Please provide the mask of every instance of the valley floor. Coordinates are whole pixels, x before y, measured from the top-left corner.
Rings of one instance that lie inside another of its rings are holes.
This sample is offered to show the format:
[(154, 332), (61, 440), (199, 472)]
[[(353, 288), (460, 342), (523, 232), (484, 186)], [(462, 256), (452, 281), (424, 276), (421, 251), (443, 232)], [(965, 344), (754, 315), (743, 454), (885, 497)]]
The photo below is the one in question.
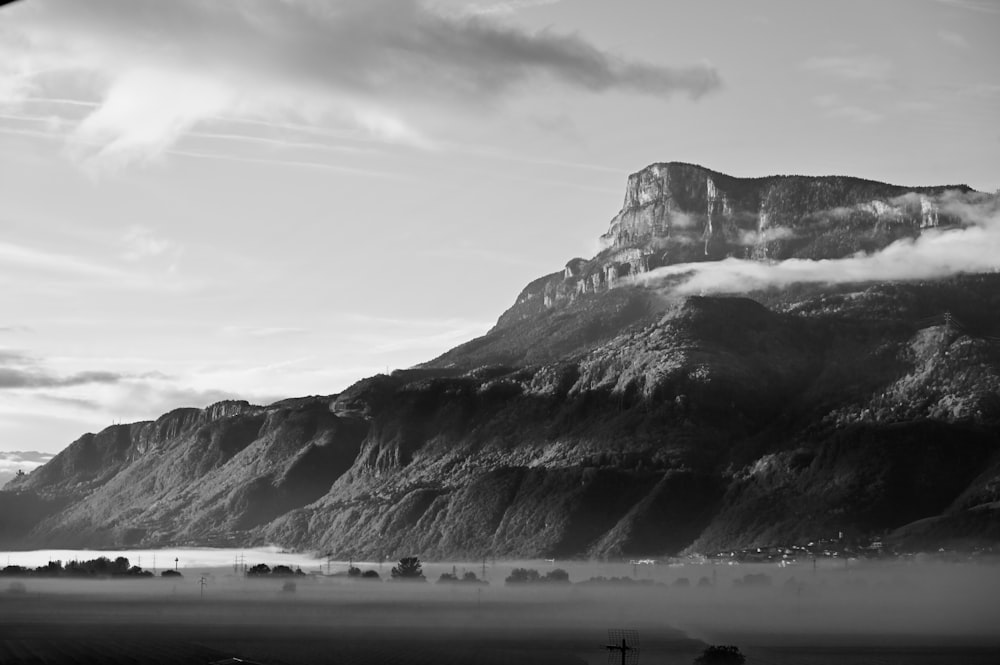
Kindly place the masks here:
[[(310, 665), (535, 664), (607, 664), (607, 630), (625, 627), (639, 631), (642, 664), (688, 665), (707, 644), (738, 644), (751, 664), (984, 665), (1000, 662), (1000, 609), (995, 602), (1000, 572), (995, 566), (954, 566), (940, 565), (822, 571), (810, 580), (810, 571), (743, 566), (719, 571), (715, 588), (664, 584), (638, 587), (567, 585), (513, 588), (498, 583), (485, 587), (350, 581), (343, 578), (312, 576), (294, 578), (295, 590), (284, 589), (287, 579), (245, 579), (222, 569), (207, 571), (203, 597), (199, 574), (190, 572), (183, 579), (108, 580), (0, 579), (0, 663), (210, 663), (234, 657), (274, 665)], [(766, 570), (774, 577), (771, 584), (759, 587), (736, 585), (739, 576)], [(683, 567), (673, 574), (691, 575), (695, 567)]]

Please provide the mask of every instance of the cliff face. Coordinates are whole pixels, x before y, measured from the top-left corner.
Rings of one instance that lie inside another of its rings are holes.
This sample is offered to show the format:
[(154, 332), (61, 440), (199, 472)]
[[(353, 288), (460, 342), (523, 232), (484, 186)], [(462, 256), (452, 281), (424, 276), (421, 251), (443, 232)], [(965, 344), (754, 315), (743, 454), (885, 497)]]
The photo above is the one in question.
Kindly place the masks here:
[(935, 205), (944, 188), (913, 190), (848, 178), (732, 178), (690, 165), (665, 163), (630, 176), (624, 209), (613, 219), (602, 253), (531, 283), (490, 332), (420, 367), (362, 380), (339, 395), (290, 400), (264, 407), (237, 402), (171, 412), (156, 421), (118, 426), (81, 437), (48, 464), (0, 491), (0, 538), (9, 546), (117, 546), (278, 544), (351, 556), (497, 557), (653, 555), (816, 540), (842, 532), (859, 537), (885, 535), (911, 546), (974, 545), (1000, 541), (1000, 274), (971, 275), (930, 282), (799, 287), (741, 297), (664, 298), (629, 277), (662, 264), (748, 255), (758, 261), (795, 256), (838, 257), (955, 221)]
[(905, 187), (848, 177), (775, 176), (760, 178), (736, 178), (695, 165), (672, 162), (655, 164), (629, 176), (622, 210), (612, 219), (608, 230), (601, 238), (605, 249), (592, 259), (572, 259), (563, 270), (530, 283), (522, 292), (512, 308), (500, 318), (500, 325), (537, 316), (543, 309), (563, 306), (584, 294), (606, 291), (663, 265), (709, 261), (732, 257), (762, 261), (779, 261), (791, 258), (833, 259), (881, 249), (898, 239), (916, 237), (926, 229), (959, 224), (959, 219), (939, 211), (938, 199), (948, 191), (969, 192), (968, 186)]

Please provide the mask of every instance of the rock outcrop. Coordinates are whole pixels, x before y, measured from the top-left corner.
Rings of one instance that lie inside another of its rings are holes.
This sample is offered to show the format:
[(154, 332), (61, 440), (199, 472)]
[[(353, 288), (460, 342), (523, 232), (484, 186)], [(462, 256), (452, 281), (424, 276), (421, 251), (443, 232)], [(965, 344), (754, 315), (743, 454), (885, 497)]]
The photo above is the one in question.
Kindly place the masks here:
[(530, 283), (499, 323), (534, 317), (543, 309), (562, 306), (582, 295), (608, 290), (661, 266), (736, 257), (762, 261), (779, 261), (791, 258), (831, 259), (880, 250), (900, 238), (916, 237), (926, 229), (960, 224), (959, 218), (940, 212), (937, 201), (947, 193), (972, 191), (966, 186), (904, 187), (850, 177), (775, 176), (760, 178), (736, 178), (692, 164), (672, 162), (652, 165), (629, 176), (622, 210), (611, 220), (608, 231), (600, 238), (605, 248), (590, 260), (572, 259), (563, 270)]

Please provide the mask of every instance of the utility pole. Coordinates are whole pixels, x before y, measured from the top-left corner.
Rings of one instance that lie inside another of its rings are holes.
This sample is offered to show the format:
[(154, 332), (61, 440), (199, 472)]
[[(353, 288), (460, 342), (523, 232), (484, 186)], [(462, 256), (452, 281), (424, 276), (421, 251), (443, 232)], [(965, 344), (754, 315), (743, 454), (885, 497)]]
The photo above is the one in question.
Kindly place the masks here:
[(175, 572), (179, 572), (178, 569), (178, 562), (179, 560), (176, 556), (175, 559)]
[(611, 662), (611, 655), (616, 651), (620, 653), (620, 661), (621, 665), (635, 665), (638, 663), (639, 649), (637, 632), (634, 630), (609, 630), (609, 636), (608, 643), (605, 647), (609, 654), (609, 662)]
[(204, 596), (204, 590), (208, 583), (205, 577), (206, 576), (201, 576), (200, 581), (200, 596), (203, 600)]

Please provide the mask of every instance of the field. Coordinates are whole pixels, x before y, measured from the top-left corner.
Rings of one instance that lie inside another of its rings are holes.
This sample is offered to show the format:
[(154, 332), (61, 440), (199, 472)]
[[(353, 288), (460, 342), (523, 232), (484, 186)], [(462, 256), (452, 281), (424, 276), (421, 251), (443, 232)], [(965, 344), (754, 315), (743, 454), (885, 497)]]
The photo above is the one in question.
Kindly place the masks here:
[[(0, 578), (0, 663), (208, 663), (233, 657), (273, 664), (403, 665), (434, 664), (607, 664), (607, 629), (638, 629), (641, 642), (640, 664), (689, 664), (707, 644), (738, 644), (751, 664), (990, 665), (1000, 662), (1000, 570), (995, 565), (912, 563), (854, 564), (852, 568), (797, 566), (632, 566), (560, 562), (574, 581), (633, 574), (656, 583), (643, 586), (579, 585), (509, 588), (502, 583), (512, 564), (490, 566), (491, 586), (386, 583), (313, 575), (295, 578), (295, 590), (284, 590), (285, 579), (247, 579), (228, 569), (183, 570), (183, 579), (88, 580)], [(432, 581), (449, 566), (427, 566)], [(534, 561), (539, 571), (552, 564)], [(683, 576), (691, 586), (678, 585)]]

